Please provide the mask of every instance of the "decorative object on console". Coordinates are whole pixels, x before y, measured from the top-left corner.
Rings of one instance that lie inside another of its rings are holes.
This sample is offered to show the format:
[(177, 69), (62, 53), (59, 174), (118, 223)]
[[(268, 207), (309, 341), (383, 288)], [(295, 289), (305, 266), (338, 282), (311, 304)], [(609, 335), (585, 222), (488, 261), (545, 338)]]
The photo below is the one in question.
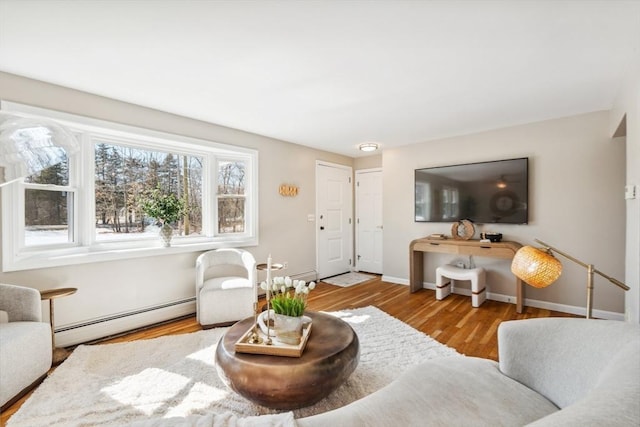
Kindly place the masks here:
[(433, 233), (428, 236), (429, 239), (439, 240), (443, 240), (447, 238), (448, 237), (444, 234), (440, 233)]
[(13, 115), (0, 111), (0, 186), (37, 173), (47, 168), (63, 162), (71, 155), (79, 150), (79, 143), (73, 134), (63, 126), (51, 120), (28, 118)]
[(586, 315), (588, 319), (592, 317), (593, 295), (593, 282), (595, 273), (605, 278), (612, 283), (626, 291), (630, 289), (627, 285), (609, 276), (594, 268), (594, 265), (585, 263), (537, 239), (534, 240), (543, 246), (542, 250), (529, 246), (524, 246), (517, 252), (513, 259), (511, 269), (512, 273), (530, 285), (539, 288), (543, 288), (555, 282), (561, 274), (562, 268), (561, 262), (553, 256), (552, 251), (557, 253), (587, 269), (587, 292)]
[(487, 240), (491, 242), (500, 242), (502, 239), (502, 235), (501, 233), (489, 232), (482, 232), (484, 233), (480, 233), (480, 236), (481, 240)]
[(453, 238), (457, 240), (469, 240), (474, 236), (475, 232), (475, 228), (473, 224), (470, 220), (465, 219), (457, 222), (452, 225), (451, 232)]

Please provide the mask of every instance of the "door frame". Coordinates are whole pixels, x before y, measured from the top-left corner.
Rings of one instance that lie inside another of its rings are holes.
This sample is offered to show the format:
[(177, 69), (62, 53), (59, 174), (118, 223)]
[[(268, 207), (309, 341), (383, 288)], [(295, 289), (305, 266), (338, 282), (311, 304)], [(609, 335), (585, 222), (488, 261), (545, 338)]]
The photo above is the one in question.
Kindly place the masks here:
[(354, 270), (354, 227), (355, 225), (353, 220), (354, 206), (353, 168), (349, 166), (320, 160), (316, 160), (315, 171), (315, 223), (316, 255), (316, 273), (320, 279), (320, 275), (319, 244), (320, 234), (319, 232), (318, 219), (320, 215), (319, 196), (319, 180), (318, 167), (330, 167), (342, 169), (348, 171), (351, 189), (351, 196), (349, 202), (348, 212), (351, 222), (349, 229), (349, 235), (348, 242), (349, 244), (348, 251), (351, 262), (349, 268), (350, 272)]

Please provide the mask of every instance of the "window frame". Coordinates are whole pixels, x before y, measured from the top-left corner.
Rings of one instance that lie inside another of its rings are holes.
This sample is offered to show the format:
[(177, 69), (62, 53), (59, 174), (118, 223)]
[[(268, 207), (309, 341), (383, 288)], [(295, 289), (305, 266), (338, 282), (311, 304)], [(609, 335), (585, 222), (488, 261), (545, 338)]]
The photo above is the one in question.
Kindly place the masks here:
[[(258, 245), (258, 150), (132, 126), (35, 107), (1, 100), (0, 109), (20, 116), (52, 119), (67, 127), (79, 137), (81, 148), (80, 152), (69, 157), (69, 182), (67, 187), (74, 191), (73, 231), (69, 225), (76, 242), (57, 245), (24, 247), (24, 189), (33, 185), (18, 181), (2, 187), (2, 271), (14, 271), (115, 260), (175, 253), (194, 252), (224, 247), (243, 247)], [(99, 141), (160, 151), (170, 151), (174, 153), (203, 156), (202, 197), (202, 236), (174, 236), (171, 248), (162, 247), (159, 238), (117, 241), (96, 241), (95, 230), (95, 200), (94, 171), (95, 145)], [(222, 160), (244, 161), (246, 167), (245, 190), (245, 230), (241, 233), (217, 233), (217, 196), (214, 192), (217, 187), (217, 163)]]

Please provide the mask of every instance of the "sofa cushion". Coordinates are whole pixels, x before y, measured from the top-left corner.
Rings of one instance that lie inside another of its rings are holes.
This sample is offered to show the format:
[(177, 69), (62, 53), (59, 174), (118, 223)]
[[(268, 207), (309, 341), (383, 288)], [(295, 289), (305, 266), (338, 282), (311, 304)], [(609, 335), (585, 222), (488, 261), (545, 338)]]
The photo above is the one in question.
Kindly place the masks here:
[[(583, 399), (601, 383), (603, 374), (607, 368), (615, 368), (610, 361), (622, 350), (621, 343), (640, 342), (640, 330), (638, 326), (617, 321), (573, 318), (540, 318), (523, 321), (502, 322), (498, 330), (500, 368), (503, 373), (545, 396), (560, 408), (565, 408)], [(635, 363), (639, 366), (636, 355)]]
[(521, 426), (558, 411), (557, 407), (537, 393), (504, 375), (499, 371), (497, 363), (489, 360), (461, 356), (430, 360), (409, 370), (389, 385), (366, 397), (341, 408), (321, 414), (297, 420), (299, 427), (324, 426), (407, 426), (411, 425), (432, 426), (500, 426)]
[(0, 324), (0, 407), (46, 373), (51, 366), (52, 358), (51, 330), (49, 324), (41, 322), (12, 322)]
[(227, 276), (229, 277), (217, 277), (209, 279), (203, 282), (203, 287), (201, 292), (205, 292), (223, 290), (228, 290), (246, 288), (252, 288), (250, 281), (245, 277)]
[(600, 373), (597, 384), (586, 396), (575, 403), (555, 413), (532, 424), (537, 427), (550, 426), (637, 426), (640, 419), (640, 387), (638, 383), (640, 379), (640, 362), (638, 358), (640, 351), (640, 339), (631, 339), (627, 344), (620, 347), (620, 351), (608, 361), (608, 365)]

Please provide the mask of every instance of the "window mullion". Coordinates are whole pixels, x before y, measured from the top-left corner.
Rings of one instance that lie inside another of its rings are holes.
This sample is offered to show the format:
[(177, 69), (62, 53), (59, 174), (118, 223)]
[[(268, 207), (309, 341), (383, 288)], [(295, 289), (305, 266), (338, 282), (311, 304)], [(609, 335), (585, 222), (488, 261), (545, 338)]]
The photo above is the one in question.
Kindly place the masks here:
[(81, 149), (78, 158), (78, 166), (75, 171), (75, 176), (80, 179), (83, 185), (79, 185), (77, 212), (78, 212), (78, 223), (79, 241), (82, 246), (90, 246), (94, 244), (95, 238), (95, 225), (94, 214), (95, 210), (94, 191), (95, 172), (94, 171), (94, 146), (92, 138), (89, 133), (83, 133), (81, 140)]
[(217, 176), (218, 160), (215, 155), (208, 155), (206, 158), (206, 163), (203, 168), (207, 173), (203, 180), (203, 208), (207, 206), (209, 214), (207, 215), (203, 215), (203, 232), (208, 237), (214, 237), (216, 234), (216, 228), (218, 212), (217, 211)]

